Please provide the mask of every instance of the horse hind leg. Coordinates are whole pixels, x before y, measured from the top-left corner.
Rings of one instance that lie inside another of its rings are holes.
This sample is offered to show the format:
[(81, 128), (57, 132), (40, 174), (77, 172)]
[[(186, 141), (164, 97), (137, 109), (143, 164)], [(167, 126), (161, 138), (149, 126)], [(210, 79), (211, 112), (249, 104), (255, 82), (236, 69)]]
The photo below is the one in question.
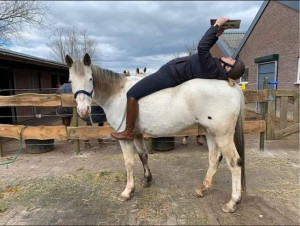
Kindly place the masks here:
[(196, 136), (196, 140), (198, 144), (199, 145), (203, 145), (206, 140), (206, 139), (204, 135), (198, 135)]
[(138, 152), (139, 157), (143, 165), (144, 171), (144, 177), (142, 181), (142, 185), (145, 187), (151, 186), (150, 185), (152, 180), (152, 176), (148, 163), (148, 156), (146, 147), (144, 139), (142, 134), (137, 134), (139, 135), (135, 135), (134, 142), (135, 145)]
[(134, 155), (133, 142), (131, 141), (125, 141), (121, 140), (123, 141), (119, 141), (122, 150), (125, 163), (125, 165), (127, 173), (127, 179), (126, 186), (122, 193), (121, 194), (118, 199), (120, 201), (126, 201), (130, 199), (133, 193), (135, 188), (134, 183), (133, 173), (134, 159)]
[(205, 178), (203, 182), (199, 187), (195, 189), (195, 195), (199, 197), (203, 197), (210, 189), (212, 186), (213, 177), (215, 174), (217, 170), (218, 166), (222, 159), (222, 155), (218, 148), (214, 139), (215, 138), (208, 134), (206, 136), (209, 152), (209, 167), (206, 174)]
[(181, 145), (187, 146), (187, 142), (188, 136), (185, 136), (182, 138)]
[(217, 138), (217, 144), (226, 160), (228, 166), (231, 172), (232, 176), (232, 191), (231, 198), (229, 202), (222, 206), (222, 210), (225, 212), (230, 213), (235, 212), (237, 204), (241, 203), (242, 195), (242, 183), (241, 185), (242, 179), (241, 181), (242, 175), (242, 160), (239, 155), (236, 149), (233, 138), (233, 135), (229, 135), (231, 136), (221, 137)]

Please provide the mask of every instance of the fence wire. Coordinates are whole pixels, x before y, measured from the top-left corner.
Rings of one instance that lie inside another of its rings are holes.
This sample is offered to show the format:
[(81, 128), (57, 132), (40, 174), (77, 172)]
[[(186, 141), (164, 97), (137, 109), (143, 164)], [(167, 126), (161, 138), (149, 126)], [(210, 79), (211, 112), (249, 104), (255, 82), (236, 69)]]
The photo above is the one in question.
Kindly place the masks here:
[[(0, 94), (1, 92), (16, 91), (36, 91), (40, 92), (47, 91), (49, 92), (50, 91), (56, 92), (59, 88), (33, 88), (29, 89), (0, 89)], [(292, 82), (279, 82), (276, 84), (267, 84), (270, 85), (274, 85), (289, 84), (294, 85), (294, 83)], [(242, 82), (247, 84), (245, 85), (256, 85), (263, 84), (263, 82), (251, 83), (244, 82)], [(53, 94), (55, 94), (54, 92)]]
[[(37, 114), (29, 115), (25, 115), (17, 116), (19, 115), (14, 116), (10, 115), (1, 115), (0, 118), (6, 118), (10, 117), (15, 118), (21, 118), (23, 117), (34, 118), (51, 117), (67, 117), (67, 116), (71, 117), (74, 115), (72, 114), (60, 114), (60, 115), (56, 113), (52, 114)], [(107, 115), (104, 113), (100, 113), (102, 114), (90, 114), (93, 116), (103, 116)]]
[[(63, 146), (70, 145), (70, 143), (74, 144), (75, 146), (75, 142), (78, 140), (75, 140), (71, 139), (73, 140), (61, 141), (56, 141), (52, 144), (39, 143), (31, 144), (26, 144), (25, 140), (22, 141), (22, 147), (20, 148), (24, 149), (35, 146)], [(102, 140), (102, 142), (100, 143), (93, 142), (93, 145), (98, 145), (97, 146), (91, 147), (95, 149), (97, 148), (101, 149), (102, 148), (98, 146), (109, 144), (117, 144), (119, 143), (115, 140)], [(182, 142), (183, 137), (182, 136), (180, 140), (168, 141), (159, 141), (159, 143), (174, 143), (175, 147), (173, 148), (183, 145)], [(3, 147), (4, 151), (7, 152), (12, 152), (17, 150), (14, 148), (8, 148)], [(190, 140), (191, 141), (186, 141), (186, 145), (193, 143), (199, 143), (198, 141), (194, 141)], [(145, 138), (146, 142), (151, 142), (150, 139), (156, 139), (154, 138)], [(91, 142), (86, 142), (83, 140), (80, 141), (84, 144), (86, 143), (90, 143)], [(10, 138), (9, 141), (4, 142), (6, 143), (10, 142), (10, 141), (14, 138)], [(83, 149), (86, 147), (80, 147)], [(97, 138), (100, 140), (101, 140), (101, 138)], [(195, 137), (197, 136), (193, 136), (193, 138)], [(5, 146), (5, 144), (2, 145)]]

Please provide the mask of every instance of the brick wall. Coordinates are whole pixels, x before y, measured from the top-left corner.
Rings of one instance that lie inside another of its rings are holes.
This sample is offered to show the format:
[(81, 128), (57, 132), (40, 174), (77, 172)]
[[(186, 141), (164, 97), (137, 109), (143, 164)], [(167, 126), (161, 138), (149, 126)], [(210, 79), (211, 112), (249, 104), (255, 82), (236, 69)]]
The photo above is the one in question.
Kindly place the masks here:
[(261, 57), (273, 54), (279, 54), (277, 77), (279, 82), (277, 89), (299, 89), (299, 85), (294, 84), (297, 80), (297, 72), (299, 52), (299, 12), (289, 8), (275, 1), (270, 1), (262, 15), (253, 30), (245, 44), (240, 52), (239, 57), (244, 60), (246, 66), (249, 66), (249, 84), (246, 89), (257, 89), (257, 78), (257, 71), (258, 65), (253, 62), (255, 58)]

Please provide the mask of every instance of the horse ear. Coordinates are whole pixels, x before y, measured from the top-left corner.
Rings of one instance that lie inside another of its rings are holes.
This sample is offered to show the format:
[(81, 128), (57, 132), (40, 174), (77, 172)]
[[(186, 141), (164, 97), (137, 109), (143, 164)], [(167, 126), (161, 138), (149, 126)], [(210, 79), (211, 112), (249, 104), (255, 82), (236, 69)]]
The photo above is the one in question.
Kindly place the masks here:
[(136, 71), (137, 74), (139, 74), (139, 68), (137, 68)]
[(65, 61), (68, 67), (71, 68), (71, 67), (73, 63), (73, 62), (72, 58), (68, 55), (65, 56)]
[(86, 53), (83, 60), (84, 65), (89, 66), (91, 63), (91, 59), (88, 53)]
[(146, 66), (144, 69), (144, 74), (146, 71)]

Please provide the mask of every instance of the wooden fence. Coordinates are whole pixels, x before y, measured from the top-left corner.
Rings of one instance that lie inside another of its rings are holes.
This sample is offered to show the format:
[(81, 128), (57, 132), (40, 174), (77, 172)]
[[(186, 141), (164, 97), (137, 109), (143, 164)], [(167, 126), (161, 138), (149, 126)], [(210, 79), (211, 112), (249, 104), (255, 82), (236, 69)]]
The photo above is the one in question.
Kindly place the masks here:
[[(22, 134), (22, 139), (35, 139), (44, 140), (49, 139), (64, 140), (73, 139), (77, 140), (96, 139), (109, 136), (113, 130), (110, 126), (98, 127), (78, 126), (80, 127), (50, 126), (34, 126), (25, 128)], [(0, 96), (0, 107), (30, 106), (45, 107), (76, 107), (76, 103), (72, 94), (63, 94), (59, 95), (53, 94), (30, 94), (26, 93), (12, 96)], [(244, 126), (244, 133), (249, 134), (254, 134), (261, 133), (260, 149), (263, 150), (264, 146), (264, 134), (266, 130), (266, 123), (264, 117), (259, 120), (245, 121)], [(249, 90), (244, 90), (245, 99), (245, 103), (259, 103), (266, 104), (268, 95), (268, 91), (266, 90), (255, 91)], [(16, 125), (0, 124), (0, 137), (4, 137), (20, 139), (20, 133), (24, 125)], [(196, 135), (204, 134), (204, 128), (200, 126), (198, 127), (192, 128), (182, 133), (169, 135), (177, 137), (179, 136)], [(150, 137), (146, 133), (145, 137)], [(1, 157), (4, 153), (0, 153)]]
[[(300, 124), (299, 123), (299, 90), (269, 90), (268, 94), (267, 117), (267, 122), (266, 139), (279, 139), (299, 131)], [(277, 119), (276, 112), (280, 113), (279, 114), (279, 120)], [(288, 113), (293, 113), (289, 115)]]

